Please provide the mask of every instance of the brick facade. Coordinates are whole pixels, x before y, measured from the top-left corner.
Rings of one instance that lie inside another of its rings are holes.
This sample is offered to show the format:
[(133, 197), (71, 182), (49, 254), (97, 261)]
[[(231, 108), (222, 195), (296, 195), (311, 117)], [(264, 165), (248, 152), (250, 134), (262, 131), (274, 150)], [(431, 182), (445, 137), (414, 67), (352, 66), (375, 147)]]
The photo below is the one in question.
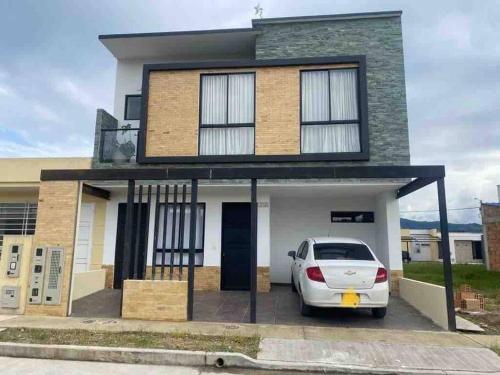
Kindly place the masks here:
[(123, 288), (122, 318), (127, 319), (160, 320), (171, 321), (187, 321), (187, 295), (188, 289), (186, 281), (154, 280), (125, 280)]
[(484, 241), (484, 245), (487, 264), (489, 270), (500, 271), (500, 204), (482, 204), (481, 209), (483, 227)]
[(34, 240), (34, 247), (41, 246), (59, 246), (64, 248), (64, 268), (62, 274), (62, 282), (61, 303), (58, 305), (27, 305), (26, 310), (26, 315), (36, 315), (67, 316), (73, 263), (74, 246), (77, 220), (77, 210), (80, 193), (79, 183), (75, 181), (42, 181), (40, 184), (38, 201), (37, 222)]

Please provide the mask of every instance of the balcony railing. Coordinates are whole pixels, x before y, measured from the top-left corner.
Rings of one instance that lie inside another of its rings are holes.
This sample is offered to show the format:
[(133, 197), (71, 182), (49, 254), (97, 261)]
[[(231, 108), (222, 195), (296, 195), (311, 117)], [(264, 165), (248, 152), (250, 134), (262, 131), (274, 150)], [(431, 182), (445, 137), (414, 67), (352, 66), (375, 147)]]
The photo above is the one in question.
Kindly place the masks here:
[(137, 154), (137, 141), (139, 129), (137, 128), (132, 128), (129, 124), (121, 127), (112, 129), (101, 129), (100, 161), (104, 163), (135, 163)]

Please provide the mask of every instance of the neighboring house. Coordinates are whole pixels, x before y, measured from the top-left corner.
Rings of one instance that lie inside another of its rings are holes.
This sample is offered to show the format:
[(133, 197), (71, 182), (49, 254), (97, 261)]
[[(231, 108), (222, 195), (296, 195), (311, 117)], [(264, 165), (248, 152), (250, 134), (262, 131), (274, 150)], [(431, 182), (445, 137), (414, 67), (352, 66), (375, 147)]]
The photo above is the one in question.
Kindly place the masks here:
[[(42, 170), (34, 248), (47, 246), (55, 268), (53, 290), (45, 290), (41, 302), (29, 302), (26, 313), (64, 316), (71, 313), (71, 300), (89, 291), (75, 293), (73, 279), (82, 278), (101, 264), (94, 262), (93, 254), (97, 254), (95, 236), (102, 236), (102, 266), (108, 287), (123, 288), (122, 316), (151, 319), (192, 319), (193, 290), (251, 290), (250, 321), (255, 321), (256, 291), (269, 292), (272, 283), (290, 283), (290, 250), (297, 250), (305, 238), (330, 235), (352, 237), (366, 241), (389, 271), (394, 295), (398, 293), (398, 280), (403, 276), (398, 199), (433, 182), (437, 182), (441, 216), (445, 219), (444, 166), (410, 166), (401, 20), (401, 12), (371, 13), (253, 20), (253, 28), (140, 34), (100, 35), (99, 40), (116, 57), (117, 65), (113, 115), (98, 109), (92, 167)], [(106, 211), (99, 231), (91, 230), (102, 217), (102, 210)], [(82, 196), (92, 196), (94, 205), (85, 205)], [(165, 307), (158, 293), (172, 297)], [(164, 280), (141, 288), (152, 278)], [(34, 252), (32, 264), (41, 261)]]
[(497, 185), (498, 197), (499, 203), (481, 203), (481, 213), (483, 229), (486, 264), (489, 270), (500, 271), (500, 185)]
[[(407, 251), (412, 261), (442, 261), (441, 234), (435, 229), (401, 229), (401, 247), (402, 251)], [(449, 232), (451, 259), (452, 263), (460, 264), (475, 263), (483, 263), (482, 233), (464, 232)]]

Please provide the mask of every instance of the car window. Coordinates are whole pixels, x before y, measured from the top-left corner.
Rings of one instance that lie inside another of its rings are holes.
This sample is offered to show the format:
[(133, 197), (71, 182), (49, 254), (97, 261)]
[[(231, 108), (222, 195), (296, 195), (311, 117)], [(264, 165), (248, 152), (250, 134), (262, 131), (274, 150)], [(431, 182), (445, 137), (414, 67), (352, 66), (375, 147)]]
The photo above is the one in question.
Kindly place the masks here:
[(314, 256), (316, 260), (374, 260), (374, 258), (367, 246), (363, 244), (345, 243), (324, 243), (320, 244), (314, 244)]
[(297, 250), (297, 255), (295, 255), (299, 258), (303, 259), (302, 256), (303, 250), (304, 252), (304, 247), (306, 244), (306, 242), (303, 242), (299, 247), (298, 252)]
[(305, 244), (304, 245), (302, 250), (302, 254), (301, 258), (304, 259), (306, 259), (308, 253), (309, 247), (309, 245), (307, 241), (303, 243)]

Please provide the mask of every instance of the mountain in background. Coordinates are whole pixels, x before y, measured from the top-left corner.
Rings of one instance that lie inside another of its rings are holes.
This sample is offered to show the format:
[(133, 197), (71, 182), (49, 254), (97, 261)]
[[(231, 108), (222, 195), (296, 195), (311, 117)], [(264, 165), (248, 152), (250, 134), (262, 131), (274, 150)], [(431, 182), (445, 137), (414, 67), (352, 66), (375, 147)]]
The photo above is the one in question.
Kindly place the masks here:
[[(439, 221), (419, 221), (408, 219), (402, 218), (400, 219), (401, 229), (439, 229), (440, 225)], [(459, 224), (449, 223), (449, 232), (482, 232), (482, 228), (481, 224), (473, 223), (463, 224)]]

